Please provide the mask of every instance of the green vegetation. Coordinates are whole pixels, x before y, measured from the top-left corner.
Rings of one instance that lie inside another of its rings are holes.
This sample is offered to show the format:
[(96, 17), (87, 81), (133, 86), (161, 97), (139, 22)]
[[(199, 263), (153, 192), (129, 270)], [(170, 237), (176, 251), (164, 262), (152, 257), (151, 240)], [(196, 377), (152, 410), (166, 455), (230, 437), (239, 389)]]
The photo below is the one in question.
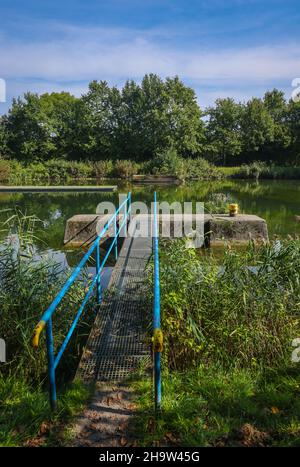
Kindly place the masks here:
[(56, 445), (60, 443), (60, 438), (64, 443), (64, 435), (63, 430), (67, 424), (72, 422), (73, 418), (83, 410), (85, 404), (91, 395), (86, 387), (81, 383), (77, 381), (66, 385), (60, 390), (59, 399), (59, 410), (55, 413), (51, 413), (49, 407), (49, 399), (47, 391), (43, 386), (15, 374), (5, 378), (0, 374), (0, 446), (27, 446)]
[[(37, 227), (35, 217), (22, 215), (18, 212), (9, 217), (8, 211), (7, 221), (2, 224), (6, 234), (0, 245), (0, 295), (1, 303), (0, 336), (5, 338), (7, 353), (7, 363), (1, 363), (0, 372), (0, 445), (22, 444), (31, 438), (41, 436), (41, 423), (53, 426), (79, 410), (87, 396), (87, 390), (78, 383), (69, 384), (78, 363), (81, 348), (87, 335), (93, 315), (89, 307), (68, 348), (68, 358), (63, 358), (58, 368), (58, 380), (61, 394), (59, 412), (54, 416), (50, 414), (46, 382), (47, 376), (47, 364), (45, 338), (43, 334), (38, 350), (32, 348), (31, 341), (33, 330), (42, 314), (58, 292), (66, 278), (66, 271), (62, 271), (60, 266), (48, 260), (42, 260), (36, 256), (34, 244)], [(84, 277), (77, 282), (59, 307), (53, 320), (55, 346), (59, 348), (73, 319), (77, 304), (81, 302), (84, 296), (84, 290), (90, 278)]]
[(149, 175), (170, 175), (175, 176), (180, 180), (192, 181), (197, 180), (222, 180), (226, 178), (255, 179), (300, 179), (300, 167), (296, 167), (268, 165), (263, 162), (254, 162), (250, 164), (244, 164), (239, 167), (222, 167), (211, 164), (205, 158), (182, 159), (173, 148), (160, 153), (150, 161), (143, 163), (139, 163), (128, 160), (105, 160), (96, 162), (88, 161), (84, 162), (60, 160), (55, 159), (43, 162), (33, 162), (27, 165), (19, 161), (0, 159), (0, 182), (13, 185), (46, 184), (81, 183), (87, 180), (97, 180), (98, 184), (104, 179), (120, 179), (131, 180), (136, 174)]
[[(27, 167), (32, 163), (48, 161), (54, 159), (61, 162), (64, 171), (64, 161), (82, 161), (87, 167), (80, 166), (80, 173), (87, 177), (93, 160), (97, 164), (99, 176), (111, 172), (110, 161), (127, 161), (152, 164), (155, 158), (158, 163), (162, 154), (176, 153), (180, 161), (174, 168), (174, 173), (181, 172), (182, 163), (189, 159), (205, 158), (211, 165), (238, 166), (259, 161), (276, 166), (297, 166), (300, 162), (300, 103), (285, 100), (283, 92), (277, 90), (267, 91), (262, 99), (254, 98), (245, 103), (237, 102), (229, 98), (216, 100), (215, 105), (206, 109), (200, 109), (194, 90), (186, 86), (176, 77), (162, 80), (155, 74), (145, 75), (140, 85), (131, 80), (126, 82), (123, 88), (109, 87), (105, 81), (92, 81), (86, 94), (79, 99), (65, 92), (39, 95), (27, 93), (22, 97), (14, 100), (8, 113), (0, 118), (0, 158), (20, 161)], [(126, 178), (133, 172), (128, 162), (120, 169)], [(4, 171), (0, 163), (0, 173)]]
[(299, 369), (287, 369), (283, 371), (262, 371), (237, 368), (225, 369), (217, 365), (208, 366), (199, 364), (197, 368), (185, 370), (184, 372), (163, 372), (163, 412), (156, 421), (153, 416), (152, 382), (148, 379), (133, 384), (139, 395), (140, 411), (138, 415), (136, 429), (139, 436), (141, 446), (216, 446), (220, 447), (225, 446), (299, 446), (300, 436)]
[(146, 443), (158, 441), (197, 446), (202, 445), (295, 445), (300, 442), (300, 406), (299, 401), (300, 373), (296, 363), (291, 364), (292, 340), (300, 336), (299, 305), (300, 285), (300, 241), (277, 242), (256, 247), (250, 243), (247, 251), (239, 252), (227, 248), (221, 260), (206, 254), (199, 256), (195, 250), (187, 250), (182, 240), (163, 244), (161, 265), (162, 323), (165, 340), (164, 351), (164, 398), (162, 414), (154, 428), (149, 410), (151, 399), (145, 389), (147, 382), (139, 383), (141, 411), (139, 427), (144, 433)]
[(0, 182), (9, 183), (13, 185), (20, 184), (42, 183), (47, 184), (57, 184), (75, 181), (79, 182), (83, 182), (88, 179), (96, 179), (100, 182), (104, 178), (117, 178), (130, 180), (135, 174), (174, 175), (183, 180), (216, 180), (224, 178), (223, 172), (217, 167), (211, 164), (203, 158), (189, 159), (184, 159), (178, 156), (176, 150), (170, 149), (159, 154), (151, 161), (144, 163), (139, 163), (128, 160), (104, 161), (93, 162), (89, 161), (84, 162), (59, 160), (55, 159), (42, 162), (33, 162), (27, 165), (15, 160), (0, 160)]

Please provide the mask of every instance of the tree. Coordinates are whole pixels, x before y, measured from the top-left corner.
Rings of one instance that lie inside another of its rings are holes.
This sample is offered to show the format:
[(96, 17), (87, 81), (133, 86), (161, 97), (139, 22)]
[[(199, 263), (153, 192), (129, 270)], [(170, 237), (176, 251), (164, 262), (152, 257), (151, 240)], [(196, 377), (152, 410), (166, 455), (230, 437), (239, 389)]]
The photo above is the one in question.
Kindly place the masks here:
[(241, 119), (241, 128), (243, 151), (246, 155), (246, 160), (249, 161), (261, 157), (265, 147), (274, 141), (274, 122), (262, 100), (258, 98), (252, 98), (244, 107)]
[(49, 122), (49, 126), (51, 129), (50, 137), (55, 146), (55, 157), (61, 158), (60, 157), (72, 159), (78, 158), (78, 155), (76, 151), (76, 143), (78, 127), (80, 126), (78, 109), (80, 100), (67, 92), (58, 93), (44, 94), (40, 96), (41, 112)]
[(66, 136), (69, 132), (72, 124), (74, 108), (77, 99), (68, 93), (58, 93), (46, 94), (39, 96), (36, 94), (26, 93), (23, 98), (14, 99), (7, 118), (7, 144), (14, 157), (18, 159), (27, 161), (48, 159), (53, 156), (58, 157), (65, 156), (68, 149), (68, 140)]
[[(145, 95), (141, 87), (132, 80), (128, 80), (125, 84), (121, 92), (121, 103), (120, 110), (117, 117), (117, 131), (118, 151), (121, 158), (129, 158), (137, 161), (146, 159), (151, 152), (152, 146), (156, 146), (156, 140), (153, 133), (153, 141), (149, 136), (149, 128), (147, 128), (148, 110), (148, 105), (151, 103), (145, 99)], [(152, 120), (151, 125), (152, 129), (157, 126), (157, 122)], [(151, 94), (155, 94), (158, 92), (153, 89)]]
[(287, 124), (287, 119), (288, 107), (283, 92), (276, 89), (274, 89), (265, 93), (264, 98), (264, 104), (269, 114), (273, 118), (274, 132), (274, 139), (266, 150), (268, 157), (272, 159), (282, 159), (282, 156), (287, 153), (285, 151), (291, 143), (291, 135), (290, 130)]
[(295, 163), (299, 164), (300, 160), (300, 101), (295, 102), (291, 99), (288, 105), (287, 120), (287, 124), (290, 131), (291, 138), (289, 150), (290, 159)]
[(8, 155), (7, 140), (7, 120), (5, 116), (1, 116), (3, 117), (0, 117), (0, 158), (6, 157)]
[(201, 120), (201, 112), (197, 103), (194, 91), (183, 84), (178, 77), (172, 78), (167, 78), (165, 82), (155, 74), (151, 74), (144, 77), (140, 86), (133, 81), (128, 81), (122, 90), (122, 103), (118, 126), (119, 134), (120, 150), (124, 152), (123, 156), (129, 155), (136, 160), (147, 160), (159, 152), (172, 147), (183, 157), (193, 155), (199, 152), (204, 135), (204, 126)]
[(208, 108), (206, 114), (209, 118), (206, 129), (207, 138), (207, 142), (210, 147), (210, 151), (214, 156), (215, 162), (223, 163), (225, 166), (229, 158), (236, 158), (241, 153), (242, 145), (240, 124), (241, 122), (241, 105), (236, 103), (230, 98), (225, 99), (217, 99), (215, 106)]
[(193, 156), (201, 153), (204, 141), (204, 124), (201, 119), (202, 113), (196, 99), (195, 91), (189, 87), (185, 86), (183, 82), (177, 77), (166, 79), (165, 87), (168, 100), (166, 112), (167, 114), (167, 124), (168, 134), (167, 143), (169, 147), (175, 148), (180, 155), (184, 157)]
[(107, 81), (91, 81), (87, 94), (83, 95), (79, 112), (79, 123), (77, 135), (78, 143), (81, 152), (90, 160), (96, 160), (110, 158), (117, 158), (115, 148), (117, 117), (121, 103), (120, 92), (116, 87), (109, 88)]

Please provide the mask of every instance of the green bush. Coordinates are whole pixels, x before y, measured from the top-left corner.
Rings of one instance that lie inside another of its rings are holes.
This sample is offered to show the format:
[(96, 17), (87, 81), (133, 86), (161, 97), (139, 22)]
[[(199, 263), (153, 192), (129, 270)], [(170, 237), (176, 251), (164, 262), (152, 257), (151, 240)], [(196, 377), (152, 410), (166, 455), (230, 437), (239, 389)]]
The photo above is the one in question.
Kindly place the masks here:
[(111, 160), (101, 160), (94, 163), (94, 169), (95, 175), (97, 179), (102, 179), (108, 177), (110, 177), (113, 173), (113, 164)]
[(189, 159), (183, 160), (186, 168), (187, 178), (193, 180), (207, 180), (214, 179), (216, 180), (224, 178), (224, 175), (221, 170), (217, 167), (211, 164), (206, 160), (202, 158), (198, 158), (194, 159)]
[(186, 175), (185, 161), (178, 156), (176, 149), (173, 148), (169, 148), (165, 150), (157, 153), (153, 159), (153, 161), (149, 163), (149, 168), (152, 174), (157, 175), (165, 175), (176, 176), (180, 178), (184, 179)]
[(128, 179), (132, 178), (133, 175), (137, 174), (138, 170), (138, 164), (130, 160), (117, 160), (115, 163), (113, 172), (116, 177), (124, 179)]
[(11, 168), (10, 164), (7, 160), (1, 159), (0, 160), (0, 182), (6, 182), (9, 180), (11, 172)]

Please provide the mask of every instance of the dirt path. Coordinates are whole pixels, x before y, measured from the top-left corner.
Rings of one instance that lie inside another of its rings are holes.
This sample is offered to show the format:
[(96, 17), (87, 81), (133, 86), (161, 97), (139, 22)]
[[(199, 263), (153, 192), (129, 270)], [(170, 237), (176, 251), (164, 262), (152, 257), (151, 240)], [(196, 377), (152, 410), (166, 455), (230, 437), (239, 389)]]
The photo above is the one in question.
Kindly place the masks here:
[(134, 438), (132, 424), (135, 413), (136, 406), (134, 402), (134, 394), (131, 388), (120, 384), (109, 384), (105, 385), (98, 382), (94, 398), (78, 420), (74, 427), (75, 435), (73, 446), (100, 447), (127, 447), (136, 445), (136, 441)]

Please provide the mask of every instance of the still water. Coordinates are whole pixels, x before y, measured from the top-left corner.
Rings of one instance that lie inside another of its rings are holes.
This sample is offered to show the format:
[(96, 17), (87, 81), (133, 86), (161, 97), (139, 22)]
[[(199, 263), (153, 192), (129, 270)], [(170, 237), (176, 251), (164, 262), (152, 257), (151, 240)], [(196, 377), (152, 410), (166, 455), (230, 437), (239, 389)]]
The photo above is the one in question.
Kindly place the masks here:
[(67, 219), (76, 214), (84, 214), (95, 213), (97, 205), (102, 201), (111, 201), (117, 205), (119, 193), (126, 193), (132, 191), (132, 201), (145, 201), (149, 206), (153, 198), (153, 191), (157, 191), (159, 201), (166, 201), (171, 202), (198, 201), (209, 202), (221, 199), (227, 202), (235, 202), (239, 204), (241, 212), (258, 215), (267, 220), (270, 237), (277, 235), (284, 237), (295, 234), (300, 235), (300, 222), (295, 221), (295, 215), (300, 216), (300, 183), (296, 181), (239, 181), (227, 180), (220, 182), (193, 182), (178, 186), (150, 186), (130, 184), (122, 184), (118, 181), (109, 183), (119, 185), (117, 193), (0, 193), (0, 220), (7, 217), (6, 209), (13, 209), (17, 208), (24, 213), (37, 216), (42, 222), (37, 230), (37, 245), (40, 251), (53, 256), (59, 261), (72, 266), (78, 262), (78, 252), (64, 249), (63, 244), (64, 229)]

